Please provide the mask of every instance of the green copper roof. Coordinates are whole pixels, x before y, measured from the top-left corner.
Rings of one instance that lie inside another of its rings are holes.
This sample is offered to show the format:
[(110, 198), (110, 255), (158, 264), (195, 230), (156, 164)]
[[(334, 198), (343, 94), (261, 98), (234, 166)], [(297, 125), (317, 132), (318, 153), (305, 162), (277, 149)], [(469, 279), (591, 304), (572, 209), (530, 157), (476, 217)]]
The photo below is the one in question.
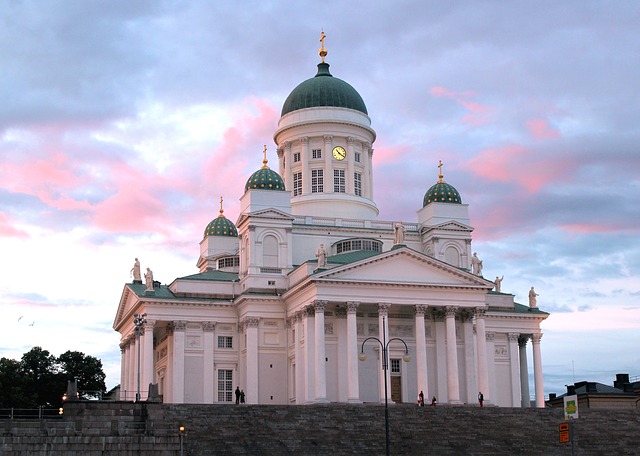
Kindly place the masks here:
[(318, 72), (314, 77), (299, 84), (290, 94), (285, 101), (282, 109), (281, 116), (297, 110), (314, 107), (335, 107), (348, 108), (368, 114), (366, 106), (360, 94), (348, 83), (331, 75), (329, 71), (329, 64), (323, 62), (318, 65)]
[(453, 186), (442, 181), (435, 184), (427, 191), (423, 199), (423, 207), (424, 207), (433, 202), (460, 204), (462, 203), (459, 193)]
[(222, 236), (237, 237), (238, 233), (234, 223), (229, 220), (221, 214), (209, 223), (206, 228), (204, 232), (204, 237), (211, 236)]
[(250, 189), (257, 189), (272, 190), (285, 191), (284, 183), (280, 175), (267, 167), (263, 167), (251, 175), (245, 186), (245, 192)]

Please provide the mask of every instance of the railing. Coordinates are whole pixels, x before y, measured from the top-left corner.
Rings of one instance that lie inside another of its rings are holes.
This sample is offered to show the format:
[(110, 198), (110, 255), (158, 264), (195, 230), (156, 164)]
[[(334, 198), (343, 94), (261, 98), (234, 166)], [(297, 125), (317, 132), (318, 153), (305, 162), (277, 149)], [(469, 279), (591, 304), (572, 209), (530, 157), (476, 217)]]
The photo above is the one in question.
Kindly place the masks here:
[(0, 409), (0, 419), (57, 419), (62, 418), (62, 414), (60, 413), (60, 409), (39, 408), (35, 409), (11, 408)]

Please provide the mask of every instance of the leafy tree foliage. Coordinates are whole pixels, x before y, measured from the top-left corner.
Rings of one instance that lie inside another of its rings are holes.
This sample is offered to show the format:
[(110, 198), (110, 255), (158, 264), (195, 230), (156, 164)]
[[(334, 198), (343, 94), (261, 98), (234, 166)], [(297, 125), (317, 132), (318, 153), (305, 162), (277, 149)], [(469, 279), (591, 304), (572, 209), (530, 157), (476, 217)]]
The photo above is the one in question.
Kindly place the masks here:
[(0, 407), (29, 408), (39, 407), (56, 408), (61, 404), (63, 395), (66, 391), (68, 380), (76, 379), (78, 389), (82, 398), (98, 397), (106, 391), (105, 378), (101, 361), (94, 357), (75, 351), (68, 351), (56, 358), (50, 352), (39, 347), (35, 347), (23, 355), (20, 361), (12, 360), (4, 357), (0, 359)]

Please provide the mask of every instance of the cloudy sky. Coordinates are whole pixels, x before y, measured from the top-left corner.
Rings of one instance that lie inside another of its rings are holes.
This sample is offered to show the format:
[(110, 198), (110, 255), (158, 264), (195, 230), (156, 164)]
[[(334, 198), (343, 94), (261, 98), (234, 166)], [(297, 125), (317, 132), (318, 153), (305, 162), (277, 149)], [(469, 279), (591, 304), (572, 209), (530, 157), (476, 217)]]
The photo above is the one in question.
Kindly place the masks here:
[(261, 165), (263, 143), (267, 144), (272, 165), (276, 160), (272, 138), (284, 99), (297, 84), (315, 74), (320, 31), (324, 29), (332, 74), (351, 83), (363, 96), (377, 134), (374, 157), (375, 194), (381, 220), (415, 221), (424, 193), (437, 179), (437, 162), (443, 160), (445, 180), (455, 186), (470, 209), (474, 234), (473, 248), (484, 261), (484, 276), (504, 275), (503, 288), (525, 304), (529, 286), (537, 287), (539, 306), (552, 314), (543, 325), (543, 364), (546, 392), (563, 393), (565, 384), (586, 379), (610, 384), (618, 371), (640, 376), (640, 231), (639, 227), (640, 187), (640, 5), (634, 1), (370, 1), (276, 2), (6, 0), (0, 6), (0, 302), (5, 322), (0, 336), (0, 356), (17, 358), (37, 344), (57, 355), (72, 348), (103, 359), (109, 389), (119, 383), (119, 335), (111, 329), (116, 309), (135, 256), (164, 283), (197, 271), (198, 245), (206, 224), (217, 215), (219, 195), (225, 196), (225, 215), (235, 221), (245, 180)]

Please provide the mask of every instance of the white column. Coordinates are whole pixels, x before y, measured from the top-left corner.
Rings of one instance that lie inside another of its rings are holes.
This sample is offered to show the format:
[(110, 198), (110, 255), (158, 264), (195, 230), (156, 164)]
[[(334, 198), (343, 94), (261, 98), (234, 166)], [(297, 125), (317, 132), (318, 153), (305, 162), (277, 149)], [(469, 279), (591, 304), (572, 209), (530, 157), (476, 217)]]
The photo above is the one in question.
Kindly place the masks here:
[(415, 322), (416, 344), (417, 385), (418, 392), (422, 391), (426, 402), (430, 397), (428, 387), (427, 356), (425, 326), (425, 313), (427, 309), (427, 306), (415, 305)]
[(473, 324), (471, 316), (469, 313), (465, 313), (465, 318), (463, 319), (464, 341), (465, 367), (465, 372), (466, 402), (473, 405), (477, 400), (477, 392), (478, 394), (476, 371), (477, 373), (473, 331)]
[(448, 400), (450, 404), (460, 404), (459, 381), (456, 332), (455, 318), (457, 307), (453, 306), (448, 306), (446, 309), (446, 319), (447, 373)]
[(129, 392), (128, 400), (134, 400), (136, 396), (137, 370), (138, 354), (137, 350), (138, 344), (138, 338), (135, 334), (131, 336), (130, 346), (129, 369), (128, 382), (129, 388)]
[(154, 328), (156, 321), (154, 320), (147, 320), (144, 326), (143, 340), (142, 349), (143, 347), (142, 363), (143, 367), (142, 368), (141, 393), (141, 400), (147, 399), (148, 397), (149, 384), (154, 382), (154, 357), (153, 336)]
[(215, 339), (214, 335), (215, 327), (215, 323), (207, 321), (202, 324), (203, 330), (203, 402), (206, 404), (210, 404), (214, 403), (215, 393), (214, 364), (214, 349)]
[[(388, 314), (389, 304), (383, 303), (378, 303), (379, 327), (379, 340), (384, 343), (390, 339), (389, 330)], [(387, 370), (381, 369), (380, 382), (380, 402), (384, 403), (385, 397), (385, 373), (386, 375), (387, 392), (391, 386), (390, 377), (390, 360), (383, 360), (381, 361), (387, 364)], [(393, 403), (390, 396), (390, 392), (388, 392), (388, 403)], [(382, 358), (382, 350), (380, 353), (381, 360)]]
[[(488, 389), (489, 389), (491, 396), (491, 401), (495, 404), (504, 405), (506, 404), (499, 404), (497, 391), (496, 387), (495, 368), (495, 345), (494, 341), (495, 337), (495, 332), (487, 331), (485, 334), (486, 338), (487, 360), (489, 383)], [(484, 403), (487, 403), (486, 398)]]
[(185, 339), (186, 321), (173, 321), (173, 370), (172, 374), (173, 402), (179, 404), (184, 402), (185, 370)]
[(478, 386), (478, 390), (483, 393), (484, 401), (487, 404), (493, 401), (489, 386), (489, 382), (487, 358), (487, 349), (486, 338), (485, 319), (486, 309), (482, 308), (475, 308), (476, 324), (477, 357)]
[[(310, 161), (311, 157), (309, 147), (309, 139), (310, 138), (306, 137), (299, 138), (301, 145), (301, 153), (302, 175), (302, 194), (305, 195), (311, 193), (311, 182)], [(290, 188), (293, 190), (293, 187)]]
[(537, 334), (533, 334), (532, 339), (534, 369), (535, 395), (536, 407), (540, 408), (544, 408), (545, 404), (544, 399), (544, 390), (543, 379), (542, 364), (540, 347), (540, 343), (542, 336), (542, 332)]
[(345, 178), (346, 193), (351, 195), (355, 194), (354, 175), (355, 168), (354, 145), (357, 139), (349, 136), (347, 139), (347, 158), (346, 156), (347, 166)]
[[(372, 164), (373, 150), (370, 143), (363, 143), (363, 149), (361, 159), (365, 161), (365, 172), (366, 176), (363, 176), (363, 181), (366, 180), (366, 189), (364, 195), (371, 200), (375, 199), (374, 198), (373, 189), (373, 168)], [(365, 183), (363, 182), (363, 187)]]
[(305, 330), (305, 343), (304, 347), (305, 355), (305, 391), (306, 395), (305, 398), (307, 403), (312, 403), (315, 399), (315, 374), (316, 370), (315, 365), (315, 312), (313, 304), (304, 308), (305, 320), (304, 324)]
[(291, 147), (292, 142), (288, 141), (284, 143), (284, 160), (285, 172), (284, 176), (285, 180), (285, 188), (288, 192), (293, 190), (293, 176), (292, 172), (293, 158)]
[(521, 404), (520, 377), (520, 363), (518, 357), (518, 343), (519, 333), (513, 333), (511, 332), (507, 334), (508, 344), (511, 385), (511, 403), (512, 407), (516, 407)]
[(295, 394), (296, 404), (305, 404), (305, 381), (304, 383), (306, 369), (303, 346), (303, 312), (298, 312), (293, 315), (295, 334), (294, 348), (295, 354)]
[(358, 358), (357, 323), (357, 314), (358, 302), (347, 302), (347, 360), (348, 382), (348, 402), (356, 403), (361, 402), (359, 394), (359, 373)]
[(332, 143), (333, 137), (330, 135), (324, 135), (323, 140), (324, 140), (323, 155), (325, 164), (324, 165), (324, 193), (333, 193), (334, 186), (333, 183), (332, 147)]
[(247, 345), (246, 350), (246, 402), (249, 404), (259, 404), (259, 367), (258, 344), (258, 334), (259, 318), (253, 317), (248, 317), (244, 320), (246, 335), (246, 341)]
[(446, 337), (446, 327), (445, 322), (441, 318), (442, 315), (438, 315), (435, 325), (436, 351), (436, 360), (437, 388), (436, 392), (432, 392), (432, 397), (434, 394), (439, 402), (448, 402), (447, 379), (447, 366)]
[(526, 347), (529, 336), (527, 335), (523, 335), (518, 339), (519, 349), (520, 371), (521, 397), (521, 407), (527, 408), (531, 406), (529, 387), (529, 385), (527, 355)]
[(328, 301), (314, 301), (315, 319), (315, 354), (316, 376), (315, 402), (320, 403), (328, 403), (326, 391), (326, 356), (324, 318), (324, 312), (327, 302)]
[(127, 387), (126, 383), (127, 367), (127, 360), (128, 344), (124, 339), (120, 344), (121, 354), (121, 372), (120, 391), (120, 395), (119, 400), (126, 400), (126, 394)]

